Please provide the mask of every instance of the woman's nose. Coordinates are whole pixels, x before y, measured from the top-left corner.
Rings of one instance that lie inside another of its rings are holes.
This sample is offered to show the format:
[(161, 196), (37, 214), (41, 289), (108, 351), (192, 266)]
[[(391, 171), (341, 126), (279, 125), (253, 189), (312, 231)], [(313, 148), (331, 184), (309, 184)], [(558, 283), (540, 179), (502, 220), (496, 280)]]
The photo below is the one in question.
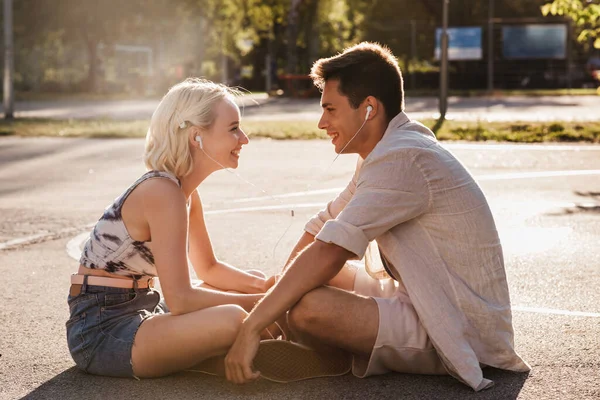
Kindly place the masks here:
[(241, 144), (245, 144), (249, 143), (249, 138), (246, 134), (241, 128), (240, 130), (241, 134), (238, 140)]

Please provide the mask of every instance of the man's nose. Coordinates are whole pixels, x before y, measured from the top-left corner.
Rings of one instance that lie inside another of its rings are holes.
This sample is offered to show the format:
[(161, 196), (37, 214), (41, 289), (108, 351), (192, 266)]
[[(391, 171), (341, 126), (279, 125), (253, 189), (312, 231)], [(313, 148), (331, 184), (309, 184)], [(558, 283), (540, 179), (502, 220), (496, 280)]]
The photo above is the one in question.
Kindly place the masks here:
[(323, 130), (327, 129), (328, 125), (329, 125), (327, 120), (325, 116), (325, 113), (323, 113), (318, 123), (318, 128)]

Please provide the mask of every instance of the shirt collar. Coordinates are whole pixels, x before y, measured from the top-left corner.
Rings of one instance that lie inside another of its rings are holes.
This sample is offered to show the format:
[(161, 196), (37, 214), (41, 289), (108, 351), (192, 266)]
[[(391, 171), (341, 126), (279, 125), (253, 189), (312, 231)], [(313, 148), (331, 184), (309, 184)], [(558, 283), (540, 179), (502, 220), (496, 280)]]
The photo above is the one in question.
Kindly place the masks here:
[(396, 115), (390, 122), (386, 131), (386, 132), (390, 130), (391, 129), (395, 129), (401, 126), (410, 121), (410, 119), (406, 114), (406, 113), (402, 111)]

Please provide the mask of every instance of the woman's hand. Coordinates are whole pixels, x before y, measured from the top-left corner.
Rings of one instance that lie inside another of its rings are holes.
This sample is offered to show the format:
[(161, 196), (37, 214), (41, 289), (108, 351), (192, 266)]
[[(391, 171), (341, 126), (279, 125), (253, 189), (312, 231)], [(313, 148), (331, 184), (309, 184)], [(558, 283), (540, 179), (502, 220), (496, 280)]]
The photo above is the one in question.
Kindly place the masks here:
[(280, 274), (276, 274), (268, 278), (264, 281), (263, 288), (263, 293), (265, 293), (273, 286), (278, 282), (281, 277), (281, 275)]

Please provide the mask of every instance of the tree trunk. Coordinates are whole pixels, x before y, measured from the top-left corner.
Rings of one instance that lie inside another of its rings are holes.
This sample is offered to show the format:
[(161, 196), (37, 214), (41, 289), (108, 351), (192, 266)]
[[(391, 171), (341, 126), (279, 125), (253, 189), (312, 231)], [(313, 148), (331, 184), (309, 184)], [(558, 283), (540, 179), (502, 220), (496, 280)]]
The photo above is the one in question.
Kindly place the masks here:
[(13, 26), (13, 5), (12, 0), (4, 0), (3, 8), (4, 26), (4, 69), (3, 92), (3, 102), (5, 119), (10, 120), (14, 119), (14, 89), (13, 85), (14, 77), (14, 59)]
[(97, 89), (97, 71), (98, 55), (97, 53), (98, 43), (96, 39), (92, 38), (84, 27), (82, 30), (82, 34), (85, 41), (86, 47), (88, 52), (89, 66), (88, 70), (87, 87), (87, 91), (94, 93)]
[(319, 36), (319, 26), (317, 20), (317, 16), (319, 1), (317, 0), (311, 0), (308, 12), (308, 17), (307, 19), (308, 23), (306, 35), (307, 48), (308, 52), (307, 68), (309, 72), (313, 63), (318, 59), (318, 55), (320, 47)]
[(287, 36), (288, 43), (287, 44), (288, 48), (287, 55), (287, 74), (294, 74), (297, 70), (298, 57), (297, 50), (298, 24), (298, 9), (302, 1), (303, 0), (290, 0), (290, 9), (288, 17)]

